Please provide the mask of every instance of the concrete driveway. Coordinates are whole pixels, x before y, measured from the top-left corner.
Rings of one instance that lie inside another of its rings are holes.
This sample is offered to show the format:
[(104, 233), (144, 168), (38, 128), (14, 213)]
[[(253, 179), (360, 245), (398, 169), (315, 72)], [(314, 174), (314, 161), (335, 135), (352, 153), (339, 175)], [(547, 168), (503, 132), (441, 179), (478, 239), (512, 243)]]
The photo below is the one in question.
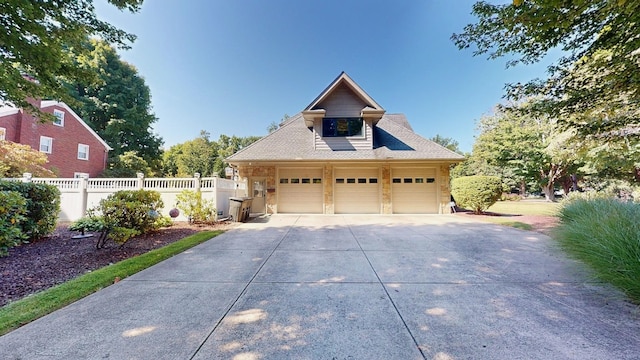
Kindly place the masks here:
[(552, 240), (540, 234), (475, 221), (464, 215), (450, 216), (308, 216), (280, 215), (256, 219), (0, 338), (0, 359), (15, 359), (395, 359), (640, 359), (640, 311), (618, 292), (591, 279), (585, 268), (554, 249)]

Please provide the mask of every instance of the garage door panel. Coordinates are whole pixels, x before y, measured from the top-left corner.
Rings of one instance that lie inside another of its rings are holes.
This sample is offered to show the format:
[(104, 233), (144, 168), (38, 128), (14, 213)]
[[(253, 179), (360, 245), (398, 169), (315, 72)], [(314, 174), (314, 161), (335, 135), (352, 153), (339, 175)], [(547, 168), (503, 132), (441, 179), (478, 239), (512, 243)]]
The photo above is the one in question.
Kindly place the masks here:
[(355, 213), (359, 214), (368, 213), (380, 213), (380, 191), (379, 170), (376, 168), (360, 169), (336, 169), (334, 175), (335, 180), (334, 187), (334, 210), (336, 214)]
[(323, 213), (323, 188), (322, 169), (279, 169), (278, 179), (278, 213)]
[(391, 180), (393, 213), (401, 213), (438, 213), (436, 174), (436, 169), (432, 168), (400, 168), (398, 169), (392, 169), (392, 178)]

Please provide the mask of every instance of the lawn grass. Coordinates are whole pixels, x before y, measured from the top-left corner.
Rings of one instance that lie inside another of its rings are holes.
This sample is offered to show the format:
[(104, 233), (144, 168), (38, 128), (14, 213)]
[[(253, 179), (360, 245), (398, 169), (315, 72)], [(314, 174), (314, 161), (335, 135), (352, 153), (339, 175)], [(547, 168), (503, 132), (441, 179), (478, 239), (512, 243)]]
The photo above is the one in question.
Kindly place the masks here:
[(559, 203), (536, 200), (522, 200), (520, 201), (498, 201), (486, 211), (502, 214), (521, 215), (533, 215), (556, 216), (560, 208), (560, 204)]
[(484, 221), (515, 228), (519, 229), (524, 230), (530, 231), (534, 229), (532, 225), (518, 221), (514, 221), (509, 218), (501, 217), (496, 217), (490, 216), (492, 217), (482, 217), (481, 221)]
[(571, 256), (583, 262), (593, 269), (597, 278), (610, 283), (622, 290), (635, 302), (640, 304), (640, 204), (622, 202), (615, 199), (596, 199), (594, 200), (576, 200), (563, 207), (559, 214), (560, 224), (554, 231), (553, 236), (564, 250)]
[(123, 279), (195, 246), (223, 233), (223, 231), (203, 231), (158, 249), (153, 250), (141, 255), (127, 259), (91, 272), (59, 285), (27, 297), (21, 300), (7, 304), (0, 309), (0, 335), (5, 334), (23, 325), (72, 303), (114, 283), (116, 278)]

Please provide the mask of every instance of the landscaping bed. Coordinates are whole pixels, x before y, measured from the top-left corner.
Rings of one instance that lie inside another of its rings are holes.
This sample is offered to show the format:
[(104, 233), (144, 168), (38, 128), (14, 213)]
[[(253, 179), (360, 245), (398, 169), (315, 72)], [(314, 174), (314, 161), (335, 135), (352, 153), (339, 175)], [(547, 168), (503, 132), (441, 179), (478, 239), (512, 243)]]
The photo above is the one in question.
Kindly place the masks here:
[(18, 300), (26, 296), (65, 282), (78, 276), (105, 266), (164, 246), (203, 230), (223, 230), (236, 226), (238, 223), (222, 222), (211, 225), (194, 225), (183, 222), (175, 222), (173, 226), (136, 237), (128, 241), (125, 245), (121, 247), (112, 242), (108, 242), (105, 248), (95, 249), (97, 237), (73, 238), (78, 232), (68, 230), (68, 224), (62, 224), (57, 226), (53, 234), (42, 239), (10, 249), (8, 256), (0, 257), (0, 306), (4, 306), (7, 302)]

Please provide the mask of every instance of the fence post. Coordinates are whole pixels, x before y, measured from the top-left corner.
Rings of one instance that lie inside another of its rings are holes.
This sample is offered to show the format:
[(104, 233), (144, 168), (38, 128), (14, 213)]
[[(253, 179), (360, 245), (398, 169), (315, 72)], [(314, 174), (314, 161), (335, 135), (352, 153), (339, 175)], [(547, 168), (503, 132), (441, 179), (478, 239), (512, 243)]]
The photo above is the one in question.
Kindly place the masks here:
[(139, 190), (142, 190), (144, 187), (144, 173), (139, 172), (138, 174), (137, 172), (137, 185)]
[(80, 178), (79, 189), (81, 199), (80, 204), (81, 208), (80, 211), (81, 217), (86, 217), (88, 198), (88, 177), (86, 176), (81, 176)]
[(22, 182), (23, 182), (27, 183), (32, 182), (32, 173), (23, 173), (23, 175)]
[(196, 192), (200, 191), (201, 187), (200, 173), (194, 173), (195, 185), (194, 183), (195, 190)]

